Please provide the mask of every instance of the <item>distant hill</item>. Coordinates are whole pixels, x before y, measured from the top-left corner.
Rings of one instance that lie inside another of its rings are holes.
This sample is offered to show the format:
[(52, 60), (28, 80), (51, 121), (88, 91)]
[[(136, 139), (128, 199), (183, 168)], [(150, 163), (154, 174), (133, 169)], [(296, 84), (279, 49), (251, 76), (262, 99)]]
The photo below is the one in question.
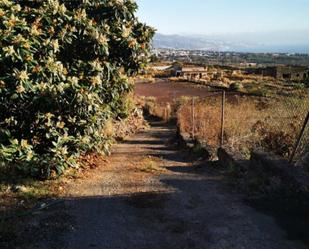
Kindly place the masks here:
[(156, 34), (154, 38), (153, 44), (155, 48), (168, 48), (175, 49), (206, 50), (220, 50), (222, 49), (219, 43), (214, 41), (212, 41), (204, 37), (185, 36), (177, 35), (170, 35)]
[(309, 53), (309, 45), (305, 39), (303, 44), (294, 42), (290, 44), (283, 44), (280, 42), (285, 40), (281, 38), (284, 34), (276, 34), (277, 41), (267, 41), (267, 34), (258, 35), (258, 34), (232, 36), (226, 35), (217, 36), (195, 35), (165, 35), (158, 33), (154, 36), (153, 44), (154, 48), (184, 49), (193, 50), (227, 51), (244, 52), (253, 52), (262, 53), (266, 52), (281, 53)]

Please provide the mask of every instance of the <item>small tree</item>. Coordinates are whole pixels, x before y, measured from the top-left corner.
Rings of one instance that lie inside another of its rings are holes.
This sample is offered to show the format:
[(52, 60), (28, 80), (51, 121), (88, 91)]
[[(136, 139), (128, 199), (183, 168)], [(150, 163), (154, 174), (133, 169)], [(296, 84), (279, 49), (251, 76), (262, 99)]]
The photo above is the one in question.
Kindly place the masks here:
[(82, 0), (66, 1), (51, 0), (45, 1), (20, 1), (2, 0), (0, 5), (0, 162), (2, 166), (14, 167), (29, 174), (49, 176), (52, 170), (61, 173), (69, 166), (77, 166), (76, 159), (83, 153), (91, 151), (106, 152), (109, 148), (109, 138), (101, 135), (106, 120), (122, 115), (123, 97), (133, 88), (126, 77), (134, 74), (142, 67), (148, 58), (151, 39), (154, 33), (153, 29), (139, 22), (134, 14), (137, 8), (136, 3), (130, 0), (106, 0), (86, 1)]

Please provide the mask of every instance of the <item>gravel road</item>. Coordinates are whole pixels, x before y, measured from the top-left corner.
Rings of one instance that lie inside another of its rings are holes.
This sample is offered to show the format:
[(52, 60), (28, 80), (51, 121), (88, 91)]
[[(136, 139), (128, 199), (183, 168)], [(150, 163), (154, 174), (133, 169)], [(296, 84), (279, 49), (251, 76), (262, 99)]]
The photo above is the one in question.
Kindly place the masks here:
[(150, 128), (132, 137), (126, 141), (116, 146), (110, 159), (91, 172), (88, 177), (77, 181), (68, 186), (69, 191), (63, 204), (57, 208), (48, 211), (49, 218), (38, 224), (45, 224), (45, 228), (48, 232), (41, 241), (28, 248), (51, 249), (85, 249), (89, 248), (108, 249), (228, 249), (298, 249), (307, 248), (299, 242), (287, 240), (284, 232), (276, 224), (272, 218), (259, 213), (245, 204), (240, 195), (225, 184), (221, 176), (208, 169), (206, 164), (201, 168), (195, 168), (184, 152), (175, 149), (170, 142), (175, 133), (174, 128), (157, 121), (153, 121)]

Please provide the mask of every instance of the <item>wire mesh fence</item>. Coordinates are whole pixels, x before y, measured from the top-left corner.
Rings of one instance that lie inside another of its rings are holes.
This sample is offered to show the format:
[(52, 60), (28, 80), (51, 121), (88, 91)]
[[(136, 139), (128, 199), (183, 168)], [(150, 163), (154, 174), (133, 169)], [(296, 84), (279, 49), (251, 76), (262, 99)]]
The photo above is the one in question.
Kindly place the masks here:
[(309, 156), (309, 130), (308, 126), (309, 122), (309, 112), (308, 112), (305, 119), (300, 133), (295, 144), (293, 151), (290, 157), (290, 163), (293, 163), (293, 159), (294, 160), (296, 155), (300, 156), (299, 157), (299, 159), (296, 163), (305, 164), (305, 157), (308, 158)]
[[(278, 97), (274, 98), (248, 97), (228, 93), (225, 99), (221, 92), (217, 92), (203, 98), (190, 98), (179, 100), (183, 102), (177, 112), (178, 120), (180, 127), (183, 132), (190, 133), (193, 138), (203, 141), (213, 148), (219, 148), (222, 144), (230, 147), (231, 149), (241, 153), (245, 156), (249, 156), (252, 149), (261, 149), (289, 159), (293, 156), (292, 161), (296, 163), (309, 152), (309, 124), (304, 124), (306, 118), (309, 110), (309, 98), (303, 97)], [(303, 128), (303, 132), (300, 137), (301, 129)]]

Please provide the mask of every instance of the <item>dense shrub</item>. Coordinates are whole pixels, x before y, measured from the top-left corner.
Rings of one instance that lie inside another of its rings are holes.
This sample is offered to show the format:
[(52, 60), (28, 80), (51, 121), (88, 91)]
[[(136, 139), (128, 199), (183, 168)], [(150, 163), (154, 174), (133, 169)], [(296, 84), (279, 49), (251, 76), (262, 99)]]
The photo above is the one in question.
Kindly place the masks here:
[(230, 88), (231, 91), (240, 91), (243, 87), (241, 83), (232, 83), (229, 88)]
[(124, 97), (132, 88), (126, 76), (135, 74), (147, 59), (150, 42), (154, 32), (151, 28), (139, 22), (134, 14), (137, 8), (136, 2), (129, 0), (88, 0), (60, 1), (56, 0), (40, 1), (22, 1), (0, 0), (0, 162), (2, 166), (13, 167), (28, 174), (49, 176), (52, 171), (60, 173), (69, 166), (76, 166), (76, 159), (83, 153), (95, 150), (99, 152), (107, 152), (109, 138), (101, 134), (106, 120), (126, 115)]

